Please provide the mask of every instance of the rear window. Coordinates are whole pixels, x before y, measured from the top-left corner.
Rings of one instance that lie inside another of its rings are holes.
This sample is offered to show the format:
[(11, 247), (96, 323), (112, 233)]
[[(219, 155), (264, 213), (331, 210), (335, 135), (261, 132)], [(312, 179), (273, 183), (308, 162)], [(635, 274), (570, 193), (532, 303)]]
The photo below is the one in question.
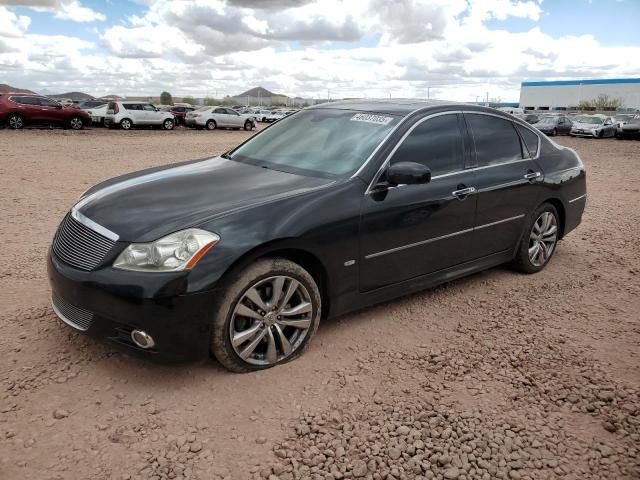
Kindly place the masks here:
[(115, 110), (117, 106), (118, 105), (114, 102), (109, 102), (107, 108), (110, 110)]
[(531, 158), (537, 157), (538, 152), (538, 146), (539, 140), (537, 135), (527, 128), (520, 125), (516, 125), (516, 127), (520, 133), (529, 152)]
[(471, 129), (475, 144), (477, 163), (482, 166), (499, 164), (523, 159), (522, 145), (519, 137), (511, 121), (493, 116), (480, 114), (465, 114), (467, 121)]

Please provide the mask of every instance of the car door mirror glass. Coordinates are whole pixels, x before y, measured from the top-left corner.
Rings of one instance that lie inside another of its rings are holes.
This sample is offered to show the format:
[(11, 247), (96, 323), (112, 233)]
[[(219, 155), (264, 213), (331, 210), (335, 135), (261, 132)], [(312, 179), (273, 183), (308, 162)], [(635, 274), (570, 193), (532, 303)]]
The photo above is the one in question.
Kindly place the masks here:
[(386, 173), (386, 180), (389, 185), (412, 184), (425, 184), (430, 182), (431, 178), (431, 172), (428, 167), (420, 163), (407, 161), (405, 162), (400, 162), (390, 165)]

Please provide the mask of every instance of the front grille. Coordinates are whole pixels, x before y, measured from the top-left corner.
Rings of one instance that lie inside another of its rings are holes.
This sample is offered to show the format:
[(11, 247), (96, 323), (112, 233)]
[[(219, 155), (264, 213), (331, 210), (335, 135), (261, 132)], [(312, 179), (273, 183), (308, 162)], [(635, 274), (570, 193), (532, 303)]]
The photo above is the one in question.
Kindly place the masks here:
[(52, 293), (52, 305), (55, 312), (61, 320), (73, 328), (83, 331), (88, 330), (91, 325), (94, 315), (92, 312), (73, 305), (63, 299), (58, 294)]
[(53, 241), (52, 248), (57, 257), (66, 263), (81, 270), (90, 271), (97, 267), (114, 245), (114, 241), (101, 235), (73, 218), (69, 212), (63, 220), (56, 233)]

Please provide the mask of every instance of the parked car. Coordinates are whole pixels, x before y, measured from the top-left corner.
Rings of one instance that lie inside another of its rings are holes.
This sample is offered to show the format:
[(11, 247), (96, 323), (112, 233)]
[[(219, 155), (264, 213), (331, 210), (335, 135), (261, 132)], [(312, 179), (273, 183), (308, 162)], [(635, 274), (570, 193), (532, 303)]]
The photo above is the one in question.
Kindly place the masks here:
[(97, 108), (108, 104), (108, 102), (104, 100), (87, 100), (89, 101), (85, 101), (78, 104), (78, 108), (85, 110), (89, 110)]
[(238, 129), (243, 128), (248, 131), (252, 130), (256, 125), (256, 121), (254, 116), (250, 114), (241, 114), (230, 108), (217, 106), (207, 106), (192, 112), (187, 113), (186, 120), (186, 125), (198, 128), (205, 128), (209, 130), (214, 130), (217, 128), (233, 128)]
[(616, 135), (618, 139), (640, 139), (640, 117), (635, 117), (628, 121), (622, 126), (617, 128)]
[(608, 117), (604, 115), (594, 114), (596, 115), (581, 115), (574, 118), (572, 127), (570, 131), (570, 136), (590, 137), (599, 138), (615, 136), (617, 128), (616, 124), (614, 124), (612, 117)]
[(534, 124), (539, 121), (540, 117), (538, 115), (532, 114), (519, 114), (517, 113), (512, 115), (516, 116), (515, 117), (525, 121), (530, 124)]
[(311, 340), (322, 318), (339, 315), (508, 262), (527, 274), (543, 270), (556, 251), (557, 242), (580, 224), (586, 200), (585, 168), (574, 150), (555, 144), (525, 122), (487, 107), (436, 102), (361, 101), (320, 104), (280, 121), (217, 158), (159, 167), (110, 179), (87, 190), (61, 222), (47, 257), (54, 311), (69, 326), (108, 341), (125, 350), (159, 360), (182, 360), (213, 355), (226, 367), (239, 373), (282, 364), (298, 356)]
[(634, 114), (618, 114), (613, 117), (613, 121), (614, 123), (617, 127), (621, 127), (632, 120), (637, 116)]
[(36, 95), (17, 93), (0, 94), (0, 123), (6, 124), (9, 128), (20, 129), (28, 125), (53, 125), (78, 130), (91, 123), (91, 119), (87, 113), (77, 108), (63, 105), (58, 102), (47, 97)]
[(554, 136), (561, 134), (569, 135), (573, 122), (567, 117), (563, 115), (550, 115), (548, 116), (543, 116), (539, 121), (534, 124), (536, 128), (547, 135)]
[(254, 109), (253, 114), (257, 120), (264, 123), (267, 122), (272, 122), (279, 119), (284, 117), (284, 115), (274, 113), (274, 110), (266, 109)]
[(174, 115), (176, 125), (185, 124), (186, 118), (187, 113), (194, 111), (195, 109), (194, 107), (181, 105), (175, 105), (166, 109)]
[(89, 109), (84, 110), (90, 115), (93, 124), (101, 125), (105, 125), (105, 119), (108, 107), (108, 102), (99, 106)]
[(104, 120), (104, 124), (109, 127), (120, 127), (121, 129), (128, 130), (134, 127), (149, 126), (154, 126), (161, 127), (166, 130), (172, 130), (175, 125), (174, 115), (170, 112), (162, 111), (154, 105), (147, 103), (125, 101), (109, 102)]

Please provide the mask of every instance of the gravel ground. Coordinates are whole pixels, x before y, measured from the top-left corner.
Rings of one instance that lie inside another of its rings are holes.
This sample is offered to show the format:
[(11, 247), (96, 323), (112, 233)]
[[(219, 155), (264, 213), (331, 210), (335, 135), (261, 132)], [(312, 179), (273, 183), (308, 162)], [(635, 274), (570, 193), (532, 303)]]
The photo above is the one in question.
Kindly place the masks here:
[(308, 352), (293, 363), (257, 374), (233, 375), (212, 362), (178, 367), (160, 366), (124, 356), (63, 326), (51, 312), (44, 262), (47, 246), (62, 216), (84, 189), (103, 178), (145, 167), (219, 153), (248, 136), (247, 132), (178, 130), (173, 132), (92, 130), (80, 132), (53, 130), (0, 131), (0, 204), (2, 208), (0, 298), (3, 331), (0, 341), (0, 477), (4, 479), (333, 479), (352, 478), (375, 479), (640, 479), (640, 251), (636, 245), (640, 236), (640, 142), (559, 138), (558, 142), (576, 148), (588, 167), (589, 197), (583, 224), (562, 241), (551, 264), (540, 274), (526, 277), (502, 267), (322, 324)]

